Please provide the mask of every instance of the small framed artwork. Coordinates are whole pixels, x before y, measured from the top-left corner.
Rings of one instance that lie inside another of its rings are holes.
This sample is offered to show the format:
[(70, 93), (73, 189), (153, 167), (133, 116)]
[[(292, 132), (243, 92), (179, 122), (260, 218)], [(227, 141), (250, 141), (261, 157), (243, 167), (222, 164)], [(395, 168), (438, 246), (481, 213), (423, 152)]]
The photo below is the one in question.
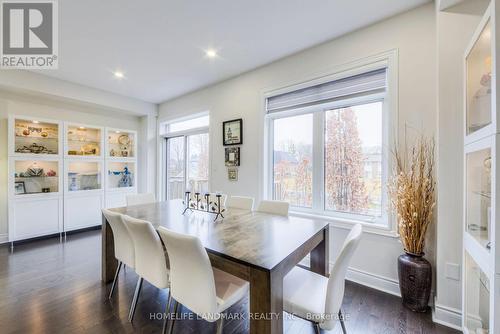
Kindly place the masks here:
[(237, 181), (238, 179), (238, 169), (234, 167), (230, 167), (226, 170), (228, 170), (228, 180), (231, 181)]
[(240, 166), (240, 147), (232, 147), (228, 148), (225, 148), (225, 166), (229, 167)]
[(15, 181), (15, 195), (26, 194), (25, 185), (24, 181)]
[(243, 142), (243, 134), (242, 119), (237, 119), (223, 122), (223, 146), (234, 145), (241, 145)]

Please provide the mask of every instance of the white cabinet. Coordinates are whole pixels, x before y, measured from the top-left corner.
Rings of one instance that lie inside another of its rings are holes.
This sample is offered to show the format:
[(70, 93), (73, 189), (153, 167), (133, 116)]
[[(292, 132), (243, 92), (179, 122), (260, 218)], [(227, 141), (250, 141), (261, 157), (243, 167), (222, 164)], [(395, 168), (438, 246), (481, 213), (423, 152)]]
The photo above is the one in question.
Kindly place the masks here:
[(64, 232), (101, 225), (102, 224), (101, 209), (104, 205), (104, 193), (101, 191), (90, 191), (86, 192), (82, 192), (77, 194), (66, 195), (64, 199)]
[(500, 35), (495, 13), (499, 0), (493, 0), (486, 12), (464, 56), (465, 85), (464, 90), (464, 166), (463, 259), (463, 310), (462, 325), (464, 333), (489, 333), (500, 334), (500, 247), (497, 247), (497, 240), (500, 240), (500, 200), (500, 189), (498, 160), (500, 144), (500, 125), (498, 121), (500, 106), (497, 97), (499, 90), (498, 66), (499, 56), (493, 46), (499, 41)]

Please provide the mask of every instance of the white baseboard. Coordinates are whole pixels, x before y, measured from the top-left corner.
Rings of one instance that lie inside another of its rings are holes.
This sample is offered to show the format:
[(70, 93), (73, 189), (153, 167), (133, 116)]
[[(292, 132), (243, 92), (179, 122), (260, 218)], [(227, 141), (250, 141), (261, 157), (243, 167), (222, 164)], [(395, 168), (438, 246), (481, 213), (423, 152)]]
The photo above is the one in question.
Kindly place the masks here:
[(398, 281), (392, 279), (353, 268), (349, 268), (347, 272), (346, 279), (362, 285), (394, 295), (399, 297), (401, 296)]
[(462, 315), (461, 310), (445, 306), (435, 303), (432, 314), (432, 318), (433, 322), (449, 327), (456, 329), (460, 331), (462, 330)]
[(8, 234), (0, 234), (0, 244), (7, 243), (8, 241)]

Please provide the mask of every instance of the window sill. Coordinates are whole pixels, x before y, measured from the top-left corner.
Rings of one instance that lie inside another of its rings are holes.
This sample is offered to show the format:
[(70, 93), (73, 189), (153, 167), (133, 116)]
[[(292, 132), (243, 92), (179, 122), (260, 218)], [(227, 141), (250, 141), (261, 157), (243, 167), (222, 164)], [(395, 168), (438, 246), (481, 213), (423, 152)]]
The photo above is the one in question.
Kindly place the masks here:
[(390, 228), (390, 226), (386, 226), (367, 222), (359, 220), (348, 219), (316, 214), (306, 213), (298, 211), (290, 211), (290, 215), (299, 217), (317, 219), (325, 220), (330, 222), (330, 226), (343, 229), (350, 230), (354, 224), (359, 224), (363, 225), (363, 232), (393, 238), (399, 238), (399, 234), (395, 230)]

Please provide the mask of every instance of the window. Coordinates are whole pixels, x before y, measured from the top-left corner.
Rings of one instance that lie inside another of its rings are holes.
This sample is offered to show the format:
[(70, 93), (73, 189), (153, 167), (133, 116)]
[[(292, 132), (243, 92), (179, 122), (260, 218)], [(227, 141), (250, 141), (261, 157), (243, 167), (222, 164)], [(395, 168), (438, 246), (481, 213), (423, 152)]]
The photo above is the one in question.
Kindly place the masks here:
[(381, 224), (387, 224), (384, 192), (388, 165), (385, 160), (387, 147), (386, 122), (387, 117), (386, 98), (386, 65), (380, 68), (352, 76), (269, 97), (266, 101), (267, 117), (269, 124), (269, 141), (270, 158), (268, 196), (274, 199), (290, 202), (293, 210)]
[(209, 191), (209, 153), (208, 116), (204, 116), (189, 120), (185, 120), (162, 124), (163, 129), (167, 131), (165, 135), (166, 139), (166, 199), (182, 199), (185, 191), (188, 189), (194, 192), (204, 193)]

